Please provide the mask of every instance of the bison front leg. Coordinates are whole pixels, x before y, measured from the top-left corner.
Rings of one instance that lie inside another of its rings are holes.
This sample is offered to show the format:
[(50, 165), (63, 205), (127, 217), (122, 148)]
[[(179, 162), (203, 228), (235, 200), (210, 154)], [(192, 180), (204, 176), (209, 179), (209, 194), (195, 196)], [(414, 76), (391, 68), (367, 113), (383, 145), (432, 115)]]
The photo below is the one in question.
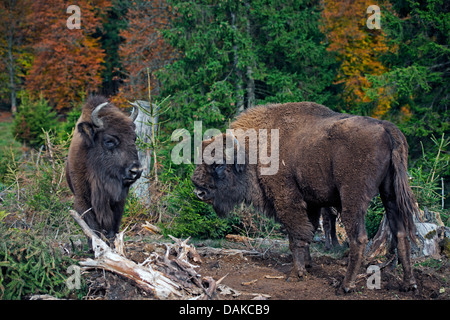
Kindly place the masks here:
[(295, 181), (288, 179), (284, 180), (270, 181), (273, 182), (272, 186), (276, 186), (276, 192), (271, 190), (274, 197), (274, 204), (277, 216), (286, 229), (289, 237), (289, 247), (292, 253), (293, 261), (293, 267), (287, 280), (290, 281), (297, 281), (305, 276), (307, 272), (305, 268), (311, 266), (311, 259), (309, 251), (309, 246), (313, 238), (315, 229), (318, 225), (318, 208), (308, 208), (308, 204), (303, 200), (303, 196), (298, 189)]
[(292, 253), (293, 261), (293, 267), (286, 281), (292, 282), (297, 281), (303, 278), (307, 273), (306, 267), (311, 267), (311, 259), (309, 251), (309, 242), (295, 237), (289, 236), (289, 247)]
[(304, 207), (300, 209), (298, 207), (294, 210), (288, 212), (290, 213), (281, 220), (286, 227), (289, 235), (289, 247), (292, 253), (293, 261), (293, 268), (287, 280), (290, 281), (297, 281), (303, 278), (307, 272), (306, 268), (312, 266), (312, 260), (310, 254), (309, 247), (314, 235), (315, 226), (310, 220)]

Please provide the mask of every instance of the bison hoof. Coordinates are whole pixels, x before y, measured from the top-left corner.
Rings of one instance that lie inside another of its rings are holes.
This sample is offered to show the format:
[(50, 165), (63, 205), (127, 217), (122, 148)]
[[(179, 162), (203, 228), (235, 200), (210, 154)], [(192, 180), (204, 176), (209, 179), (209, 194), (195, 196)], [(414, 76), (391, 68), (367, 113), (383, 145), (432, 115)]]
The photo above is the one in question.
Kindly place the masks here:
[(353, 283), (347, 284), (343, 283), (345, 284), (342, 284), (341, 288), (342, 292), (346, 294), (351, 293), (355, 291), (356, 285)]
[(416, 289), (418, 288), (416, 283), (415, 280), (410, 280), (412, 281), (408, 281), (402, 284), (400, 288), (400, 291), (405, 292), (414, 291), (418, 290)]
[(346, 294), (351, 293), (356, 289), (353, 287), (342, 287), (342, 291)]
[(286, 280), (288, 282), (297, 282), (302, 280), (306, 278), (307, 274), (306, 270), (299, 270), (293, 269), (290, 273)]

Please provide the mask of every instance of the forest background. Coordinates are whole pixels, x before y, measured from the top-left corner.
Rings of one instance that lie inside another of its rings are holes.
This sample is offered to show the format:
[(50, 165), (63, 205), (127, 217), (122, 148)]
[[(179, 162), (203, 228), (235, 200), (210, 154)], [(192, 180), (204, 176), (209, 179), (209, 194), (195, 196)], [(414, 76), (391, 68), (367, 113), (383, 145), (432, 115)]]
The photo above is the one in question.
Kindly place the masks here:
[[(409, 144), (411, 185), (421, 207), (440, 212), (443, 222), (449, 227), (449, 210), (450, 168), (449, 164), (450, 94), (449, 1), (382, 0), (289, 0), (193, 1), (159, 0), (152, 1), (96, 0), (63, 1), (47, 0), (0, 0), (0, 112), (14, 116), (0, 123), (2, 138), (0, 154), (0, 222), (9, 216), (30, 225), (30, 216), (50, 227), (62, 219), (56, 212), (67, 212), (71, 205), (70, 194), (62, 176), (68, 141), (85, 99), (92, 94), (103, 94), (120, 107), (128, 108), (128, 101), (149, 100), (160, 105), (157, 131), (150, 144), (140, 143), (140, 147), (154, 151), (150, 181), (150, 206), (130, 196), (124, 218), (157, 221), (175, 236), (222, 237), (242, 222), (234, 217), (229, 222), (218, 218), (210, 207), (196, 200), (189, 179), (194, 165), (174, 165), (169, 158), (174, 143), (170, 138), (174, 129), (185, 128), (192, 132), (194, 121), (203, 120), (203, 129), (214, 128), (225, 129), (235, 116), (244, 110), (259, 104), (299, 101), (314, 101), (340, 112), (369, 116), (393, 122), (404, 132)], [(368, 228), (373, 236), (382, 215), (381, 204), (375, 201), (369, 210), (377, 216), (372, 227), (370, 214)], [(380, 7), (379, 15), (368, 9), (372, 4)], [(35, 218), (43, 211), (45, 218)], [(45, 160), (41, 154), (50, 152)]]

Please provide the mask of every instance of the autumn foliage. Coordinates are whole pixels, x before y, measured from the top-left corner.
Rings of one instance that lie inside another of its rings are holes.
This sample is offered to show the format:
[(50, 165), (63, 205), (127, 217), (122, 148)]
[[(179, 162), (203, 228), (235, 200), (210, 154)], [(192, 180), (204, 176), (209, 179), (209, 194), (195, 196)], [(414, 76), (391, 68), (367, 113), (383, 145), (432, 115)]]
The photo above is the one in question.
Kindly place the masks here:
[[(382, 55), (391, 50), (395, 50), (395, 48), (389, 48), (385, 40), (385, 35), (382, 29), (369, 29), (366, 24), (367, 19), (371, 15), (366, 13), (369, 6), (373, 4), (372, 0), (355, 1), (341, 0), (323, 0), (324, 9), (322, 12), (323, 21), (322, 30), (326, 35), (329, 45), (327, 50), (337, 52), (339, 60), (341, 64), (338, 74), (335, 80), (336, 84), (342, 84), (343, 88), (342, 97), (346, 104), (347, 112), (354, 104), (361, 103), (367, 103), (371, 101), (366, 94), (366, 91), (370, 86), (367, 75), (380, 75), (388, 71), (380, 60)], [(380, 117), (388, 111), (390, 107), (390, 99), (380, 90), (377, 104), (371, 114), (376, 117)]]
[[(119, 55), (123, 64), (123, 72), (125, 76), (124, 83), (120, 90), (119, 96), (124, 97), (128, 99), (137, 98), (141, 99), (146, 97), (148, 83), (147, 74), (147, 68), (151, 75), (168, 63), (173, 59), (173, 50), (164, 38), (162, 32), (169, 27), (169, 20), (171, 16), (171, 11), (169, 6), (165, 0), (144, 0), (135, 2), (126, 15), (128, 22), (128, 27), (120, 33), (124, 40), (119, 50)], [(153, 76), (152, 85), (154, 95), (158, 93), (159, 84)]]
[(41, 94), (54, 104), (58, 110), (70, 108), (72, 103), (80, 102), (88, 93), (96, 90), (101, 83), (102, 63), (106, 53), (102, 50), (98, 38), (92, 37), (101, 22), (101, 14), (111, 3), (107, 0), (87, 1), (89, 0), (78, 1), (77, 5), (82, 8), (81, 23), (81, 29), (69, 29), (66, 24), (70, 14), (66, 14), (66, 10), (70, 3), (66, 1), (35, 0), (31, 2), (31, 12), (28, 19), (33, 35), (32, 45), (35, 55), (33, 64), (26, 78), (26, 87), (33, 97), (37, 97)]

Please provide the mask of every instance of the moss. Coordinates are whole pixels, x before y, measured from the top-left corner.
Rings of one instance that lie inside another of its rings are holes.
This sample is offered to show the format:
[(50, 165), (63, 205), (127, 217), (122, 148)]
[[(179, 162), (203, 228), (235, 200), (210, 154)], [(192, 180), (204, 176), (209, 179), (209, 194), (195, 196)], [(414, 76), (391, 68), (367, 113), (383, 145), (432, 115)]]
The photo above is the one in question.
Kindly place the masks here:
[(448, 258), (450, 258), (450, 239), (445, 237), (440, 243), (442, 254), (443, 254)]
[(433, 230), (429, 232), (425, 235), (425, 238), (429, 240), (433, 239), (436, 235), (437, 234), (436, 230)]

